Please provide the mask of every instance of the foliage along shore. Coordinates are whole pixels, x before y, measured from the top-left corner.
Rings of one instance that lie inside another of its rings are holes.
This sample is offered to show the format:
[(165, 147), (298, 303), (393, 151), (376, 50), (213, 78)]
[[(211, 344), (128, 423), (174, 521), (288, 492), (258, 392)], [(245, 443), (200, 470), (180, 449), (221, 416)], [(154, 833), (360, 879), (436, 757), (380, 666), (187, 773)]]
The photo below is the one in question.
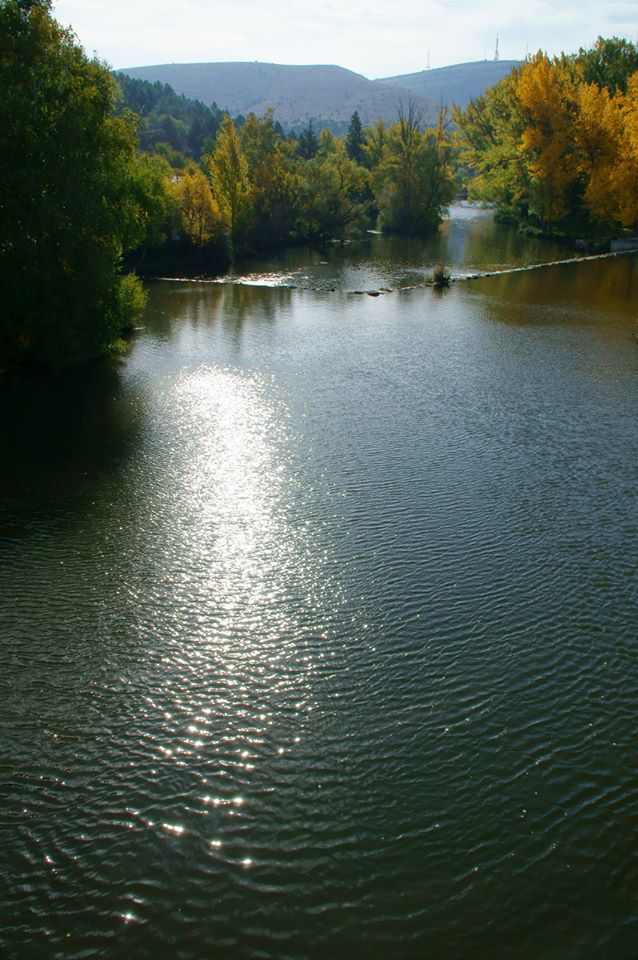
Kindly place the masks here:
[(0, 369), (28, 363), (67, 364), (108, 353), (132, 327), (146, 298), (136, 274), (216, 275), (225, 271), (234, 257), (287, 244), (342, 239), (375, 225), (387, 232), (419, 237), (435, 229), (464, 178), (471, 196), (494, 203), (500, 215), (539, 232), (616, 230), (636, 226), (638, 209), (638, 50), (624, 40), (598, 41), (594, 50), (552, 60), (539, 53), (454, 117), (457, 130), (451, 134), (442, 111), (436, 127), (424, 129), (412, 104), (400, 110), (397, 122), (364, 128), (355, 112), (345, 137), (309, 125), (298, 135), (286, 135), (271, 112), (232, 119), (217, 108), (178, 97), (169, 87), (112, 75), (104, 64), (86, 57), (73, 34), (52, 18), (50, 0), (0, 0), (0, 76), (5, 92), (0, 108), (5, 136), (0, 147), (0, 172), (4, 188), (0, 206), (0, 283), (6, 308), (0, 326)]
[[(169, 89), (123, 81), (128, 100), (138, 97), (141, 118), (122, 104), (122, 91), (104, 63), (86, 57), (71, 31), (61, 27), (51, 15), (51, 0), (0, 0), (0, 78), (4, 92), (0, 108), (5, 133), (0, 150), (0, 175), (4, 186), (0, 212), (0, 282), (5, 308), (0, 330), (0, 367), (40, 362), (56, 365), (80, 361), (104, 353), (130, 328), (144, 304), (144, 291), (133, 273), (122, 274), (122, 264), (147, 272), (148, 266), (169, 259), (209, 274), (222, 272), (235, 255), (295, 242), (342, 238), (376, 222), (385, 230), (416, 236), (435, 229), (455, 191), (451, 165), (452, 150), (441, 115), (437, 128), (423, 130), (416, 112), (409, 106), (389, 128), (381, 122), (365, 132), (355, 113), (347, 137), (336, 137), (325, 129), (318, 135), (311, 124), (297, 137), (285, 137), (270, 112), (261, 118), (251, 114), (239, 125), (214, 109), (180, 99)], [(152, 152), (139, 151), (139, 138)]]
[(624, 39), (599, 39), (591, 50), (580, 49), (577, 54), (550, 58), (540, 51), (463, 109), (453, 111), (462, 161), (470, 174), (468, 184), (470, 196), (494, 204), (501, 219), (516, 223), (529, 231), (545, 235), (608, 239), (638, 227), (638, 46)]

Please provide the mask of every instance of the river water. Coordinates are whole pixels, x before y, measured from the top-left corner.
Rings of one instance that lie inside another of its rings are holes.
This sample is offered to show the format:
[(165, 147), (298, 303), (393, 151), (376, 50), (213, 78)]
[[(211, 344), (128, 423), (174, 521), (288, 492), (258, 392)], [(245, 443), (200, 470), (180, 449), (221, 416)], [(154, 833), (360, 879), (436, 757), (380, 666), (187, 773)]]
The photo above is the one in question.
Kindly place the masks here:
[[(0, 384), (1, 440), (0, 640), (2, 956), (13, 958), (431, 958), (435, 960), (629, 960), (636, 956), (638, 912), (636, 693), (638, 506), (638, 269), (632, 256), (457, 282), (445, 293), (419, 288), (430, 265), (445, 258), (456, 275), (566, 255), (564, 250), (534, 247), (481, 213), (460, 209), (438, 237), (424, 244), (369, 239), (359, 245), (289, 253), (221, 283), (150, 283), (148, 309), (127, 360), (50, 377), (7, 378)], [(375, 298), (350, 292), (383, 285), (396, 291)]]

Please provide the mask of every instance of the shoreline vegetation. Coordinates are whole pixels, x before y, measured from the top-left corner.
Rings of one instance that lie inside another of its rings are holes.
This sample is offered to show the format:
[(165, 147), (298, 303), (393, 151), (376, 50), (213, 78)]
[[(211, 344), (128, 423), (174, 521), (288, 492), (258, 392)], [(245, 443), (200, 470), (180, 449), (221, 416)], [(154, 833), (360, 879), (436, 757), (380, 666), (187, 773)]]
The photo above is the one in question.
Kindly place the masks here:
[[(371, 229), (406, 236), (425, 236), (437, 229), (450, 202), (460, 194), (493, 205), (497, 216), (540, 236), (577, 237), (585, 251), (590, 240), (622, 235), (638, 226), (638, 47), (621, 39), (599, 40), (592, 50), (551, 60), (539, 52), (450, 119), (443, 108), (434, 127), (425, 127), (413, 103), (398, 107), (397, 121), (364, 127), (355, 111), (343, 137), (309, 123), (299, 134), (285, 132), (272, 112), (233, 119), (219, 109), (180, 97), (166, 85), (113, 75), (105, 64), (86, 57), (73, 34), (53, 19), (50, 0), (0, 0), (0, 23), (5, 49), (2, 60), (4, 136), (0, 159), (5, 198), (1, 205), (0, 276), (6, 307), (0, 330), (0, 369), (33, 364), (66, 365), (121, 350), (145, 303), (145, 294), (139, 279), (175, 273), (191, 278), (224, 274), (234, 259), (291, 245), (342, 241)], [(432, 285), (443, 289), (454, 279), (442, 265), (432, 278)]]
[(455, 108), (452, 115), (458, 130), (459, 161), (467, 166), (469, 195), (474, 199), (492, 202), (500, 219), (518, 224), (533, 234), (608, 240), (638, 226), (638, 45), (616, 37), (609, 39), (599, 38), (591, 50), (550, 58), (540, 50), (462, 110)]

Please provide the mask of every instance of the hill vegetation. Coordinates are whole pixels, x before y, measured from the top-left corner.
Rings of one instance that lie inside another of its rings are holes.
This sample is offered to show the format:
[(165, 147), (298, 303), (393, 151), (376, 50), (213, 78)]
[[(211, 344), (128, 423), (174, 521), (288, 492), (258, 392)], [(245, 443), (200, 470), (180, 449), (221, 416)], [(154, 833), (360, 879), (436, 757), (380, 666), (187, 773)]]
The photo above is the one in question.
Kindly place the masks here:
[(125, 74), (117, 73), (116, 77), (121, 93), (118, 103), (118, 111), (129, 110), (138, 115), (138, 135), (141, 150), (163, 153), (174, 161), (178, 153), (187, 158), (198, 159), (207, 140), (212, 142), (219, 128), (223, 114), (213, 103), (209, 106), (201, 102), (179, 95), (167, 84), (130, 78)]
[(117, 74), (163, 86), (170, 85), (177, 93), (209, 105), (218, 105), (235, 117), (252, 112), (260, 116), (271, 108), (284, 129), (299, 131), (311, 120), (318, 128), (327, 127), (336, 133), (345, 132), (351, 116), (356, 110), (363, 123), (372, 124), (379, 118), (388, 123), (395, 121), (400, 104), (414, 103), (426, 123), (435, 124), (440, 106), (465, 105), (510, 72), (520, 62), (511, 60), (471, 62), (371, 81), (363, 76), (338, 66), (297, 66), (254, 62), (200, 63), (168, 64), (127, 68)]

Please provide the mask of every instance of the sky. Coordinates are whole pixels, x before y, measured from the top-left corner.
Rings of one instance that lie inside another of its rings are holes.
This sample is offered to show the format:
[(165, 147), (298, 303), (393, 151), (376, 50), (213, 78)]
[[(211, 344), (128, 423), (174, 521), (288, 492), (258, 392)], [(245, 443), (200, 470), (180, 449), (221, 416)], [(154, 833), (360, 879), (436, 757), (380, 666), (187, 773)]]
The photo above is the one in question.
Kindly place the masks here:
[(498, 33), (500, 59), (521, 59), (539, 49), (555, 54), (591, 46), (597, 36), (617, 36), (638, 41), (638, 0), (455, 0), (344, 0), (173, 0), (54, 0), (53, 12), (59, 23), (72, 27), (88, 55), (96, 54), (115, 68), (172, 62), (256, 60), (284, 64), (337, 64), (372, 78), (415, 72), (430, 67), (493, 58)]

